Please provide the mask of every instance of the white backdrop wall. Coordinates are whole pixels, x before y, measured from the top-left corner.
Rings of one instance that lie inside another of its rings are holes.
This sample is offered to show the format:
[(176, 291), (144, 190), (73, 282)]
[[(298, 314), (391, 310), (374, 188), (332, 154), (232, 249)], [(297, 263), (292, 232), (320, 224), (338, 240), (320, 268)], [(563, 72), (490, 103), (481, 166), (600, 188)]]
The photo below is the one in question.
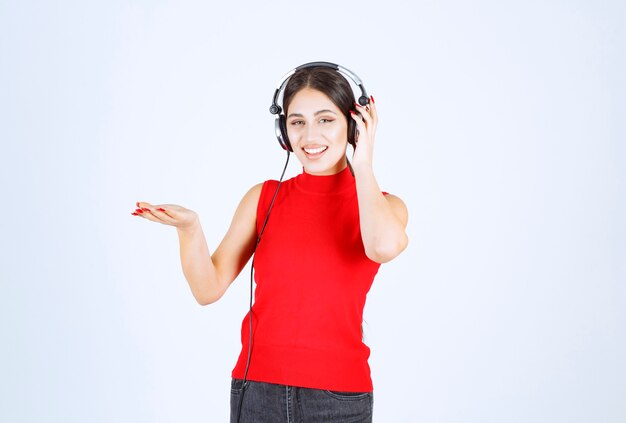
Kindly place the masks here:
[[(410, 213), (408, 249), (394, 261), (383, 265), (367, 298), (365, 332), (375, 389), (374, 418), (376, 422), (622, 422), (626, 420), (626, 357), (625, 98), (626, 7), (622, 1), (364, 1), (268, 2), (132, 1), (1, 1), (0, 6), (0, 152), (2, 249), (0, 307), (0, 422), (227, 422), (230, 374), (240, 348), (239, 327), (247, 310), (248, 266), (219, 302), (203, 308), (195, 302), (181, 271), (176, 229), (131, 216), (136, 201), (179, 204), (198, 212), (211, 250), (218, 245), (243, 194), (255, 183), (279, 177), (285, 157), (273, 135), (273, 117), (267, 111), (280, 76), (299, 64), (315, 60), (334, 61), (356, 72), (376, 99), (380, 116), (374, 167), (381, 188), (404, 198)], [(287, 178), (302, 171), (294, 157)]]

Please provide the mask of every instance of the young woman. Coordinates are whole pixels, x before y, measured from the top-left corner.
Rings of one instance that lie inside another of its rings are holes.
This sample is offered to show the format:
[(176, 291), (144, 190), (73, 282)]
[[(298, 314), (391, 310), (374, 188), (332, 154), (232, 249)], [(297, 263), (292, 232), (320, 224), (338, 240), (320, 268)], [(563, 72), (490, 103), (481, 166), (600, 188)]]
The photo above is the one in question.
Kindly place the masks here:
[[(380, 265), (393, 259), (406, 248), (408, 241), (405, 231), (408, 217), (406, 206), (400, 198), (380, 190), (372, 169), (373, 148), (378, 118), (373, 96), (363, 106), (357, 103), (347, 79), (333, 67), (302, 65), (284, 83), (281, 145), (296, 155), (303, 167), (301, 174), (283, 182), (269, 180), (254, 186), (244, 195), (223, 240), (211, 256), (197, 214), (191, 210), (172, 204), (155, 205), (139, 201), (134, 215), (176, 227), (179, 237), (183, 272), (198, 303), (205, 305), (218, 301), (252, 256), (256, 283), (255, 302), (242, 324), (242, 351), (231, 374), (231, 422), (372, 422), (373, 390), (368, 361), (370, 350), (362, 341), (362, 317), (366, 296)], [(351, 164), (346, 155), (348, 143), (354, 147)]]

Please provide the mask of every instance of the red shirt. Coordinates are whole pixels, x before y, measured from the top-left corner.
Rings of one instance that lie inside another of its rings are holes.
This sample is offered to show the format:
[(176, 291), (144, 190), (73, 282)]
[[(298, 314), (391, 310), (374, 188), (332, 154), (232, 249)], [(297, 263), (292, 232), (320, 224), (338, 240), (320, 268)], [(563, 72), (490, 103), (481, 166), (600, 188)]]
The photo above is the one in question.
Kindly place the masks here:
[[(366, 257), (361, 237), (355, 179), (347, 167), (337, 174), (321, 176), (308, 174), (303, 170), (302, 174), (282, 182), (255, 257), (255, 301), (252, 308), (253, 324), (253, 345), (247, 380), (313, 388), (341, 391), (372, 392), (373, 388), (368, 361), (370, 350), (362, 341), (361, 325), (366, 296), (380, 265)], [(257, 233), (260, 232), (278, 181), (270, 180), (263, 184), (257, 211)], [(243, 379), (248, 352), (249, 316), (245, 315), (242, 324), (242, 350), (231, 377)]]

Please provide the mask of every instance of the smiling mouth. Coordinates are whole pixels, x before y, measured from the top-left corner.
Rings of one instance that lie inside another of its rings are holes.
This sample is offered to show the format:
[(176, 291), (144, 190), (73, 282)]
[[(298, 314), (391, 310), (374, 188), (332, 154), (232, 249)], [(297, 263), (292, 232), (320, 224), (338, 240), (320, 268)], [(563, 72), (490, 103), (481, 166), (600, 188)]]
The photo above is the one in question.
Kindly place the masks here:
[(327, 150), (328, 148), (328, 146), (321, 146), (323, 147), (315, 148), (303, 148), (304, 151), (309, 155), (316, 155), (321, 153)]

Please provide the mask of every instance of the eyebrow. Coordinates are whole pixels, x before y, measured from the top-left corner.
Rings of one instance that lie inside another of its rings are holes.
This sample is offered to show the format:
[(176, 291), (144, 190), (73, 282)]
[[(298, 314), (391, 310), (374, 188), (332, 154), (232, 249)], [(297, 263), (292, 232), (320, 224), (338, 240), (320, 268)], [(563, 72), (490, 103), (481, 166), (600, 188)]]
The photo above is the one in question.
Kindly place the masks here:
[[(331, 113), (336, 115), (336, 113), (331, 110), (327, 109), (322, 109), (324, 110), (320, 110), (314, 113), (314, 116), (316, 116), (323, 113)], [(299, 113), (290, 113), (287, 118), (289, 118), (293, 116), (296, 117), (303, 117), (303, 115)]]

